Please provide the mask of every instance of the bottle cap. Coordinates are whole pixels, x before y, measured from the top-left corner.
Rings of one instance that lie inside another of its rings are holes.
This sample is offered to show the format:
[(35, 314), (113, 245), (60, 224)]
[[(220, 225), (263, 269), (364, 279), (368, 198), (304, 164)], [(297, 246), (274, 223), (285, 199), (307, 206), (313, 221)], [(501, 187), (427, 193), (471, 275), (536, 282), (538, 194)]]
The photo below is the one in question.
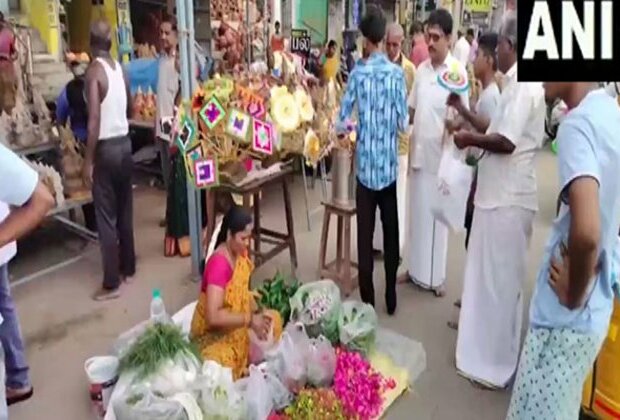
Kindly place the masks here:
[(161, 294), (160, 289), (156, 289), (158, 288), (154, 289), (153, 288), (152, 297), (155, 298), (160, 298), (161, 296)]

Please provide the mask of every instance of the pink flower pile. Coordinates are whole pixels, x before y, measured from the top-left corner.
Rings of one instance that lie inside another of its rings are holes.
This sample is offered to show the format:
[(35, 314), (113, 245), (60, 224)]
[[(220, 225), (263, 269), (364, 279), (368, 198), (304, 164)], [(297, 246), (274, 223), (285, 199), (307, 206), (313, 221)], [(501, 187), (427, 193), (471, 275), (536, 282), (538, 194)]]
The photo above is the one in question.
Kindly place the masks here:
[(344, 349), (337, 349), (337, 361), (333, 388), (336, 395), (341, 401), (344, 413), (347, 417), (362, 420), (371, 420), (379, 416), (383, 402), (383, 394), (386, 389), (393, 389), (396, 385), (394, 379), (386, 379), (372, 368), (369, 362), (356, 352), (351, 352)]

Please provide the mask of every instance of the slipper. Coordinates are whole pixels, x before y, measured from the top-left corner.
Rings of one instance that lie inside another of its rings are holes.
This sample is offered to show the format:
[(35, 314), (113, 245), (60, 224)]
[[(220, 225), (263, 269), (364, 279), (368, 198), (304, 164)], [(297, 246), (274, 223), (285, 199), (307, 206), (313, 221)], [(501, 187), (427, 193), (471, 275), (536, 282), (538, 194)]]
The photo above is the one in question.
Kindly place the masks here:
[(454, 330), (458, 330), (458, 322), (456, 321), (448, 321), (447, 324), (448, 327)]
[(462, 303), (461, 299), (458, 299), (458, 300), (454, 302), (454, 306), (460, 309), (462, 304)]
[(6, 402), (7, 402), (7, 406), (10, 406), (17, 403), (25, 401), (31, 398), (33, 395), (34, 390), (32, 386), (27, 392), (20, 394), (15, 395), (11, 397), (7, 397)]
[(101, 302), (116, 299), (120, 297), (120, 291), (117, 287), (117, 289), (110, 289), (112, 290), (105, 289), (101, 289), (96, 292), (93, 296), (93, 300)]

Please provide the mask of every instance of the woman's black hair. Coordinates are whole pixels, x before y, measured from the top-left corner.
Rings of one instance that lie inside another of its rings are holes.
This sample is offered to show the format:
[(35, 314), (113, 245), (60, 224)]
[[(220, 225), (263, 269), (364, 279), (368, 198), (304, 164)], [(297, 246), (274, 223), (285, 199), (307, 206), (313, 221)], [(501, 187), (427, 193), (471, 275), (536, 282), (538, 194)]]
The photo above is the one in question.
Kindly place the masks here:
[(243, 208), (237, 205), (232, 205), (225, 215), (215, 244), (216, 248), (227, 240), (228, 234), (234, 235), (246, 229), (247, 226), (251, 224), (253, 220), (251, 215)]

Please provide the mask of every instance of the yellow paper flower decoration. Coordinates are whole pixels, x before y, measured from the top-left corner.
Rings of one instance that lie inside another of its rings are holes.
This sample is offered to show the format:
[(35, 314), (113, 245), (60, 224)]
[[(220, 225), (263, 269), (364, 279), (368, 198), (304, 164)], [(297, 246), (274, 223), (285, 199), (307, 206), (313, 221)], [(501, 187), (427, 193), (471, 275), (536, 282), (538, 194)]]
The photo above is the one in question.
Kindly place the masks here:
[(294, 95), (299, 111), (301, 119), (305, 122), (309, 122), (313, 120), (314, 116), (314, 110), (310, 96), (306, 92), (304, 89), (298, 88), (294, 93)]
[(278, 97), (289, 93), (287, 87), (285, 86), (275, 86), (270, 89), (270, 98), (272, 102)]
[(298, 108), (294, 96), (289, 93), (284, 93), (276, 96), (271, 99), (271, 114), (279, 130), (283, 133), (288, 133), (297, 129), (300, 124), (300, 117)]
[(316, 133), (311, 129), (309, 129), (306, 134), (304, 140), (304, 154), (307, 162), (314, 166), (318, 162), (320, 155), (321, 150), (320, 145), (320, 140)]

